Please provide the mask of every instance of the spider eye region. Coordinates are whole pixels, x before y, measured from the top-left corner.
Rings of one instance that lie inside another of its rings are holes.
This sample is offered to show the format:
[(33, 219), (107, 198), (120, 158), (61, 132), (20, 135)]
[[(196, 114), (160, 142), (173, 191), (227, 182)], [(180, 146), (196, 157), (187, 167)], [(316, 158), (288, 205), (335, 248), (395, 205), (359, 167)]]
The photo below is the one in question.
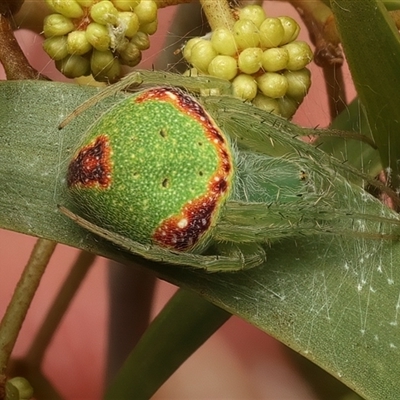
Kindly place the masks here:
[(141, 243), (153, 243), (178, 251), (193, 251), (203, 248), (211, 236), (220, 212), (231, 193), (234, 171), (234, 163), (230, 144), (228, 139), (212, 118), (197, 100), (178, 89), (160, 87), (143, 91), (120, 102), (106, 113), (91, 127), (74, 153), (67, 170), (67, 186), (74, 204), (91, 222)]

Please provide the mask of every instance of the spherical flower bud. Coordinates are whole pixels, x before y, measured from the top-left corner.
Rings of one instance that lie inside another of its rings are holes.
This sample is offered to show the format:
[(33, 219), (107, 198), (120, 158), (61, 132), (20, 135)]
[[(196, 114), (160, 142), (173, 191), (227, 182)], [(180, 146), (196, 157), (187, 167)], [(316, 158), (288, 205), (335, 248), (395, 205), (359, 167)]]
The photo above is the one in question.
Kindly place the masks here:
[(233, 34), (228, 28), (222, 27), (218, 27), (212, 32), (211, 41), (214, 48), (219, 54), (223, 55), (234, 56), (238, 51), (235, 39)]
[(284, 74), (288, 82), (288, 87), (286, 95), (300, 102), (301, 102), (307, 93), (310, 87), (311, 83), (311, 75), (310, 71), (306, 68), (300, 70), (294, 71), (285, 71)]
[(192, 54), (192, 50), (194, 46), (195, 45), (199, 42), (203, 40), (202, 38), (198, 37), (194, 37), (187, 41), (183, 49), (183, 57), (189, 62), (191, 62)]
[(111, 83), (117, 82), (121, 77), (121, 67), (119, 59), (116, 56), (112, 64), (108, 70), (103, 74), (102, 73), (98, 74), (96, 80)]
[(245, 19), (236, 21), (233, 27), (233, 31), (236, 43), (239, 49), (243, 49), (251, 47), (258, 47), (260, 43), (260, 36), (259, 31), (256, 25), (250, 20)]
[(150, 46), (150, 41), (148, 36), (146, 33), (138, 31), (131, 39), (130, 42), (136, 46), (140, 50), (147, 50)]
[(88, 41), (86, 37), (86, 33), (83, 31), (73, 31), (68, 34), (67, 41), (68, 54), (73, 54), (82, 55), (88, 52), (92, 49), (92, 46)]
[(284, 37), (284, 29), (280, 20), (277, 18), (270, 17), (272, 18), (266, 18), (259, 28), (260, 34), (260, 42), (262, 47), (270, 48), (277, 47), (281, 42)]
[(67, 41), (67, 37), (65, 36), (55, 36), (48, 38), (43, 41), (43, 47), (47, 54), (54, 60), (60, 60), (64, 58), (68, 55)]
[(31, 399), (33, 397), (34, 391), (32, 386), (26, 378), (20, 377), (15, 377), (10, 379), (6, 382), (14, 386), (17, 390), (18, 395), (18, 399), (22, 400), (26, 399), (27, 400)]
[(152, 0), (141, 0), (139, 4), (134, 8), (134, 11), (138, 17), (140, 22), (140, 24), (147, 24), (152, 22), (156, 20), (157, 16), (157, 4)]
[(65, 35), (73, 30), (75, 27), (72, 21), (68, 18), (60, 14), (52, 14), (45, 17), (43, 24), (44, 24), (43, 29), (45, 37), (60, 36)]
[(251, 20), (258, 28), (262, 23), (266, 17), (264, 10), (261, 6), (257, 5), (249, 5), (239, 9), (239, 19), (246, 19)]
[(207, 73), (209, 65), (214, 58), (218, 55), (216, 51), (213, 47), (210, 41), (201, 39), (193, 46), (191, 50), (189, 62), (196, 68), (202, 72)]
[(122, 64), (132, 67), (136, 66), (141, 60), (141, 51), (134, 44), (130, 43), (128, 43), (128, 44), (124, 50), (119, 52)]
[(277, 98), (281, 97), (285, 95), (288, 87), (288, 83), (286, 77), (280, 74), (272, 72), (267, 72), (257, 78), (258, 87), (262, 92), (265, 95), (272, 98)]
[(239, 55), (238, 60), (238, 66), (241, 71), (247, 74), (253, 74), (259, 71), (261, 67), (261, 63), (263, 52), (260, 48), (247, 48), (242, 51)]
[(258, 89), (256, 80), (252, 76), (245, 74), (240, 74), (234, 78), (232, 82), (233, 95), (243, 99), (249, 101), (253, 100), (257, 94)]
[(99, 51), (94, 48), (92, 55), (90, 64), (92, 73), (96, 80), (101, 81), (107, 81), (112, 82), (116, 81), (119, 77), (121, 72), (119, 62), (116, 58), (111, 51)]
[(95, 0), (76, 0), (79, 4), (80, 5), (83, 7), (91, 7), (94, 3)]
[(125, 50), (130, 42), (128, 38), (126, 37), (124, 37), (116, 43), (116, 47), (112, 50), (119, 52), (117, 53), (120, 53)]
[(286, 69), (289, 61), (289, 55), (286, 49), (282, 48), (271, 48), (264, 51), (261, 58), (262, 67), (265, 71), (270, 72), (274, 72)]
[(84, 57), (77, 55), (69, 55), (61, 60), (56, 60), (56, 66), (59, 71), (64, 75), (69, 78), (74, 78), (90, 74), (90, 62)]
[(98, 23), (104, 25), (108, 24), (115, 25), (117, 24), (119, 15), (118, 10), (114, 6), (112, 2), (107, 0), (103, 0), (97, 3), (96, 3), (91, 7), (90, 11), (90, 15), (93, 20)]
[(284, 34), (282, 39), (279, 45), (283, 45), (291, 42), (297, 39), (298, 36), (300, 31), (300, 27), (294, 19), (290, 17), (286, 16), (281, 16), (283, 17), (279, 17), (279, 19), (282, 25), (284, 30)]
[(280, 113), (280, 109), (278, 100), (271, 98), (260, 93), (253, 99), (252, 103), (257, 107), (267, 112), (272, 113), (277, 115), (281, 115)]
[(298, 108), (299, 104), (296, 100), (286, 96), (283, 97), (278, 99), (279, 107), (281, 115), (285, 118), (290, 119), (294, 115)]
[(123, 31), (125, 36), (129, 38), (131, 38), (138, 32), (139, 28), (139, 20), (136, 14), (132, 12), (119, 12), (118, 15), (118, 24), (121, 28)]
[(50, 8), (66, 17), (71, 18), (79, 18), (83, 16), (84, 14), (83, 10), (76, 0), (46, 0), (46, 1)]
[(140, 2), (140, 0), (112, 0), (112, 2), (114, 5), (118, 10), (127, 11), (132, 11)]
[(107, 27), (98, 23), (94, 22), (89, 24), (86, 30), (86, 37), (89, 43), (96, 49), (100, 51), (105, 51), (109, 49), (111, 41)]
[(221, 55), (218, 55), (211, 61), (208, 67), (208, 72), (210, 75), (229, 80), (233, 79), (237, 73), (237, 62), (233, 57)]
[(140, 31), (149, 35), (153, 35), (157, 30), (158, 26), (158, 21), (157, 19), (152, 22), (147, 24), (141, 24), (140, 27)]
[(288, 70), (298, 70), (302, 69), (312, 61), (313, 57), (313, 53), (310, 47), (306, 42), (302, 41), (297, 41), (286, 44), (282, 47), (287, 50), (289, 55), (289, 59), (287, 67)]

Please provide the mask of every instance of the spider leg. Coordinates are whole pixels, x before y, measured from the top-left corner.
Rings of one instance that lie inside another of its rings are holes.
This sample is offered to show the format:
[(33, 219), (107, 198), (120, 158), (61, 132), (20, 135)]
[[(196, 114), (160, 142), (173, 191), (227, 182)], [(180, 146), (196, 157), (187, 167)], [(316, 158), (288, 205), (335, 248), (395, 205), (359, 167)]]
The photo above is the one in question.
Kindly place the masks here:
[(100, 227), (75, 214), (63, 206), (59, 206), (60, 211), (79, 225), (91, 232), (109, 241), (131, 253), (142, 257), (150, 261), (166, 263), (174, 265), (187, 266), (204, 270), (208, 272), (235, 271), (252, 268), (262, 263), (265, 259), (265, 251), (258, 246), (251, 248), (256, 251), (250, 253), (242, 253), (237, 247), (234, 252), (227, 251), (225, 247), (220, 255), (203, 255), (181, 252), (172, 251), (153, 244), (144, 245), (123, 236)]
[(85, 101), (80, 105), (60, 123), (58, 128), (61, 129), (68, 125), (69, 123), (85, 111), (100, 101), (117, 93), (127, 88), (128, 86), (136, 84), (138, 85), (142, 83), (142, 81), (139, 72), (133, 72), (133, 73), (122, 79), (118, 82), (112, 85), (108, 86), (95, 95), (91, 97)]
[(134, 84), (135, 87), (143, 84), (147, 84), (151, 86), (158, 86), (156, 85), (182, 87), (188, 90), (197, 91), (204, 89), (218, 89), (218, 94), (229, 92), (231, 85), (228, 81), (221, 79), (207, 76), (191, 77), (185, 77), (174, 73), (151, 71), (141, 70), (137, 70), (123, 78), (118, 82), (105, 88), (95, 95), (84, 102), (79, 106), (60, 123), (59, 129), (62, 129), (83, 112), (100, 101), (115, 94), (127, 89)]
[[(241, 260), (241, 270), (254, 268), (254, 267), (258, 266), (266, 261), (266, 253), (264, 247), (257, 243), (253, 242), (244, 243), (222, 242), (217, 242), (211, 247), (217, 251), (217, 252), (230, 258)], [(234, 270), (225, 268), (224, 271)], [(211, 273), (215, 271), (210, 270)], [(215, 267), (219, 268), (218, 266)]]
[[(399, 219), (350, 211), (329, 209), (317, 207), (312, 204), (307, 206), (303, 204), (303, 208), (297, 203), (293, 205), (287, 204), (281, 205), (277, 204), (249, 203), (229, 201), (223, 215), (215, 228), (214, 235), (216, 240), (236, 242), (263, 242), (286, 237), (293, 237), (302, 235), (323, 234), (338, 234), (348, 236), (356, 236), (368, 239), (382, 239), (391, 240), (399, 238), (398, 227), (400, 223)], [(370, 227), (366, 230), (359, 230), (354, 224), (355, 220), (368, 222)], [(344, 222), (339, 233), (331, 222), (340, 219)]]
[(224, 212), (217, 224), (214, 231), (215, 240), (225, 241), (229, 241), (237, 243), (262, 242), (269, 242), (278, 239), (304, 234), (320, 233), (321, 229), (321, 225), (314, 219), (306, 219), (304, 211), (298, 208), (299, 204), (296, 204), (296, 210), (291, 204), (280, 205), (261, 203), (251, 203), (228, 201)]
[(300, 150), (306, 154), (310, 153), (311, 146), (298, 140), (292, 139), (302, 136), (307, 136), (310, 130), (306, 128), (301, 128), (293, 124), (285, 118), (266, 112), (251, 105), (232, 97), (225, 96), (223, 97), (210, 96), (202, 99), (202, 102), (220, 124), (223, 129), (241, 146), (257, 152), (277, 157), (291, 153), (298, 155)]
[(310, 197), (309, 202), (303, 201), (282, 204), (272, 203), (249, 203), (237, 201), (227, 201), (224, 211), (214, 229), (213, 236), (216, 241), (226, 241), (236, 243), (269, 243), (275, 240), (283, 238), (325, 234), (343, 236), (350, 238), (356, 237), (373, 240), (400, 240), (400, 220), (397, 214), (390, 216), (388, 212), (382, 215), (369, 214), (349, 209), (337, 209), (333, 207), (319, 206)]
[[(388, 186), (371, 176), (339, 160), (301, 140), (294, 140), (300, 137), (314, 135), (318, 132), (314, 129), (298, 127), (284, 118), (268, 113), (249, 104), (242, 102), (239, 107), (238, 99), (227, 96), (208, 96), (201, 100), (211, 114), (218, 122), (223, 130), (228, 133), (238, 144), (246, 149), (276, 157), (293, 155), (307, 158), (308, 166), (315, 165), (319, 171), (321, 165), (338, 171), (356, 182), (362, 180), (386, 194), (394, 201), (396, 205), (400, 207), (400, 200), (396, 192)], [(375, 143), (369, 143), (373, 147)]]

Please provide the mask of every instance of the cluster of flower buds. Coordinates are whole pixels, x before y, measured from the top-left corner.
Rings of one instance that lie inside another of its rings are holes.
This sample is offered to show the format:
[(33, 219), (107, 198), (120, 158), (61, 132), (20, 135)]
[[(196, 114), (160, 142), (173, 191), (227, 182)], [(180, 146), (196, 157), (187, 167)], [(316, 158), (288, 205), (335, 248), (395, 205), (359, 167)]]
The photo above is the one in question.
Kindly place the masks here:
[(183, 52), (184, 57), (193, 68), (189, 73), (207, 74), (232, 81), (234, 95), (249, 101), (262, 109), (290, 118), (295, 112), (307, 93), (311, 83), (310, 72), (306, 67), (311, 61), (313, 57), (312, 51), (306, 42), (297, 40), (300, 28), (296, 21), (289, 17), (267, 17), (262, 7), (255, 5), (250, 5), (238, 10), (238, 18), (232, 29), (225, 27), (220, 27), (214, 30), (209, 36), (192, 38), (187, 42)]
[(48, 15), (44, 22), (44, 34), (46, 38), (43, 44), (45, 50), (56, 63), (57, 68), (66, 76), (72, 78), (92, 74), (96, 80), (112, 82), (118, 80), (121, 74), (121, 65), (135, 66), (141, 61), (141, 51), (148, 49), (150, 45), (149, 36), (157, 30), (157, 3), (152, 0), (103, 0), (99, 1), (91, 0), (46, 0), (48, 5), (55, 13)]

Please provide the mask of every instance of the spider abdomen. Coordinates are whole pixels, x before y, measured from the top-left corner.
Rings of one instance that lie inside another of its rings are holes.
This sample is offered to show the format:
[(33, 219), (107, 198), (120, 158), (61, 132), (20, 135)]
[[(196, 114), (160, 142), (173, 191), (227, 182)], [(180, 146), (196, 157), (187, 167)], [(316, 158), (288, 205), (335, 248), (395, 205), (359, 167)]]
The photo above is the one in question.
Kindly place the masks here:
[(179, 90), (161, 87), (146, 90), (124, 100), (105, 114), (88, 132), (83, 142), (76, 151), (68, 167), (67, 184), (76, 205), (92, 222), (142, 243), (155, 243), (174, 250), (185, 251), (203, 248), (221, 209), (231, 191), (234, 166), (229, 141), (204, 109), (195, 99)]

